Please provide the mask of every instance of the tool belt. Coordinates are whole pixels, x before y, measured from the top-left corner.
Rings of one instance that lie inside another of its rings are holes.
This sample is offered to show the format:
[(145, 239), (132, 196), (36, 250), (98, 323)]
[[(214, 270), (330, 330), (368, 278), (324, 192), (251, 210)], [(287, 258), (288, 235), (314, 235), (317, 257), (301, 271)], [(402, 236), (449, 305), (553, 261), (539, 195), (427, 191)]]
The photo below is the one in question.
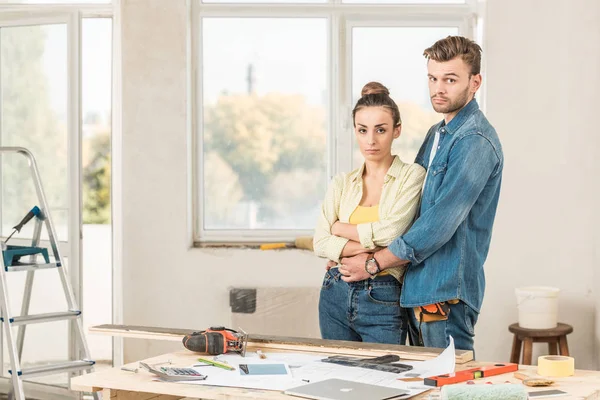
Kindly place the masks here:
[(415, 316), (420, 323), (425, 322), (431, 322), (438, 321), (447, 320), (450, 312), (450, 305), (459, 303), (459, 299), (454, 299), (445, 302), (441, 302), (428, 305), (415, 307), (414, 310)]

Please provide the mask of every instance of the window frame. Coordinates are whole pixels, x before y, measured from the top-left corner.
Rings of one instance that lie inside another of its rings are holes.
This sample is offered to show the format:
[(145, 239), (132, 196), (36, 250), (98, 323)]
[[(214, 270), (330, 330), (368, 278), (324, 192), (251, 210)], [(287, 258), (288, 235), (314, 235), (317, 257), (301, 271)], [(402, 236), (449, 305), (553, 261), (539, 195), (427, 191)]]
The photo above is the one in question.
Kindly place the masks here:
[(202, 39), (202, 18), (326, 18), (328, 23), (327, 46), (328, 128), (326, 153), (329, 179), (339, 172), (352, 170), (353, 139), (351, 134), (352, 84), (352, 27), (434, 27), (447, 26), (458, 27), (460, 34), (472, 38), (476, 36), (478, 1), (468, 0), (463, 4), (369, 4), (343, 3), (339, 0), (331, 0), (326, 3), (204, 3), (199, 0), (192, 0), (191, 7), (190, 90), (188, 94), (191, 103), (189, 130), (191, 149), (190, 154), (192, 171), (190, 175), (191, 201), (191, 229), (193, 246), (200, 247), (224, 244), (231, 245), (249, 245), (266, 242), (293, 242), (295, 237), (312, 235), (314, 230), (288, 229), (242, 230), (237, 229), (207, 230), (202, 225), (205, 210), (201, 192), (204, 186), (204, 176), (202, 168), (204, 160), (203, 136)]

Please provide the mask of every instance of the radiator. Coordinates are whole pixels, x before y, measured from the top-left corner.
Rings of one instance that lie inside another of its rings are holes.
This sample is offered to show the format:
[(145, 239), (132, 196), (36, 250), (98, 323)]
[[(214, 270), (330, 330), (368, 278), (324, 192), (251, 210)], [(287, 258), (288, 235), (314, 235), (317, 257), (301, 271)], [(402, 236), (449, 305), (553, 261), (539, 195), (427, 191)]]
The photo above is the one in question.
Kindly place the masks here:
[(240, 328), (250, 334), (256, 334), (301, 337), (320, 338), (318, 319), (318, 306), (320, 287), (297, 287), (279, 288), (266, 287), (262, 288), (230, 288), (231, 326), (234, 330)]

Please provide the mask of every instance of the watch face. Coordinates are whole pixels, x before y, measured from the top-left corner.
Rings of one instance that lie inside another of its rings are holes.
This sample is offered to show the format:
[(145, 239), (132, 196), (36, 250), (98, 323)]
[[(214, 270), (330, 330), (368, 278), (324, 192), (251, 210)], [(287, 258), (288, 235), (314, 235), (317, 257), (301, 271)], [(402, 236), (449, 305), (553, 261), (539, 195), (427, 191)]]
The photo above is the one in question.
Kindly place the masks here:
[(373, 275), (379, 272), (377, 266), (374, 261), (375, 260), (369, 259), (367, 262), (367, 272)]

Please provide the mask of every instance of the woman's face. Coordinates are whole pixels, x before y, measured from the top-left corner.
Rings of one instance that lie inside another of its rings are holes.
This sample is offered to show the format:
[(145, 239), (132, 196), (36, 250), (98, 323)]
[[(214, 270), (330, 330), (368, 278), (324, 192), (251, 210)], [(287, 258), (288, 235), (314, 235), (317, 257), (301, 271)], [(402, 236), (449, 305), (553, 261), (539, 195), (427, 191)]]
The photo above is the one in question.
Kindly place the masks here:
[(401, 125), (394, 127), (391, 111), (383, 107), (364, 107), (356, 112), (354, 121), (355, 129), (355, 133), (361, 153), (366, 160), (373, 161), (383, 160), (391, 154), (392, 143), (394, 139), (400, 136)]

